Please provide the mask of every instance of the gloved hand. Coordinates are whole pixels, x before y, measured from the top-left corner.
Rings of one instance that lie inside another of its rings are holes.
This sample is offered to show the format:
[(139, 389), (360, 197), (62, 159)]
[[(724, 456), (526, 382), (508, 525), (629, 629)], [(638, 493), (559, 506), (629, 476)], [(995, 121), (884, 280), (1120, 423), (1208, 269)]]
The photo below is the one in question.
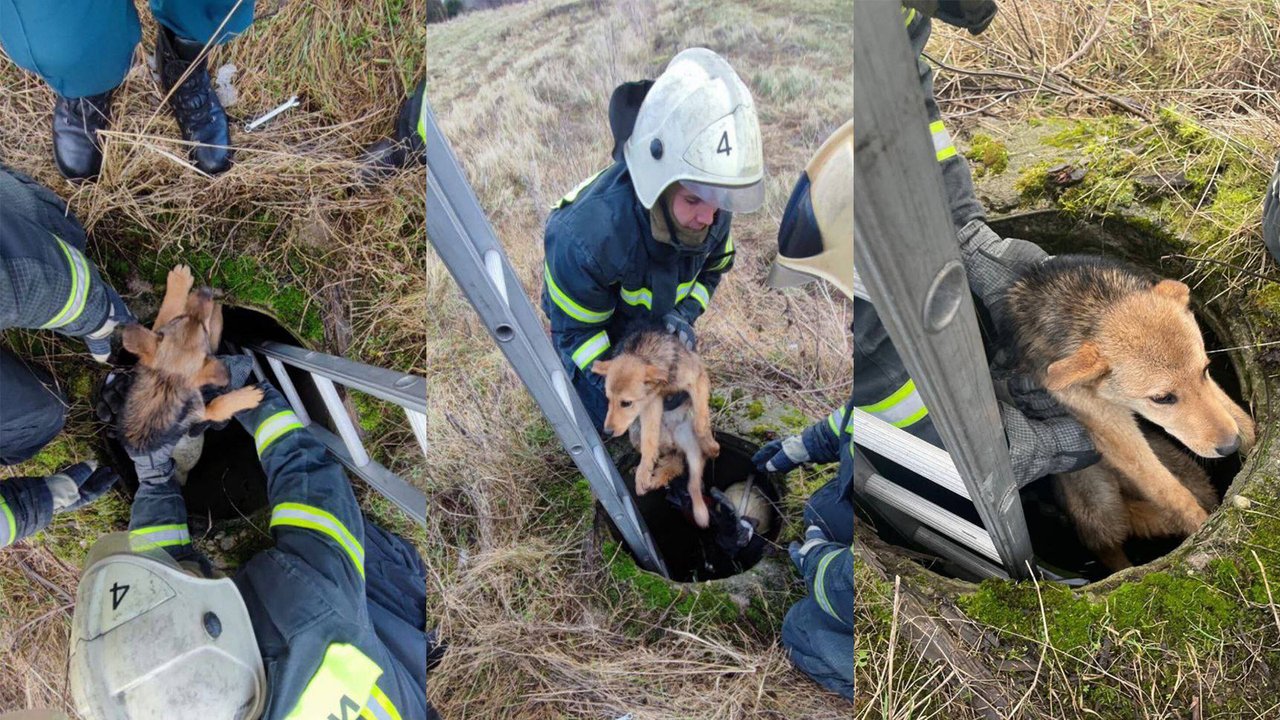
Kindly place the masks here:
[(87, 335), (83, 338), (90, 353), (94, 360), (100, 363), (107, 364), (111, 351), (111, 337), (114, 330), (118, 325), (136, 321), (133, 315), (117, 292), (108, 285), (105, 292), (109, 305), (108, 317), (101, 327)]
[(118, 417), (124, 408), (129, 390), (133, 382), (133, 373), (127, 370), (116, 370), (107, 375), (96, 395), (94, 406), (96, 418), (106, 426), (108, 436), (116, 440), (120, 440)]
[(1086, 430), (1075, 418), (1065, 412), (1042, 419), (1032, 419), (1012, 405), (1000, 403), (1000, 414), (1009, 446), (1015, 480), (1020, 488), (1045, 475), (1081, 470), (1099, 461), (1100, 456)]
[(754, 526), (747, 520), (739, 516), (734, 506), (719, 488), (711, 488), (712, 501), (709, 505), (711, 520), (711, 526), (715, 531), (717, 545), (730, 555), (736, 555), (740, 549), (749, 544), (754, 534)]
[(771, 441), (760, 448), (752, 457), (752, 463), (761, 472), (776, 472), (787, 473), (799, 466), (810, 461), (811, 455), (803, 440), (802, 435), (793, 435), (788, 437)]
[(172, 454), (180, 438), (176, 437), (166, 444), (149, 452), (143, 452), (129, 446), (123, 439), (124, 435), (120, 427), (121, 414), (125, 406), (128, 394), (134, 380), (133, 372), (117, 371), (108, 374), (95, 402), (95, 415), (107, 426), (109, 436), (119, 441), (133, 462), (140, 483), (165, 483), (172, 476), (174, 469)]
[[(230, 381), (224, 386), (207, 386), (201, 389), (203, 401), (207, 404), (217, 397), (231, 391), (243, 387), (247, 382), (253, 369), (253, 362), (248, 356), (238, 354), (234, 355), (222, 355), (216, 356), (227, 368)], [(194, 424), (188, 433), (191, 437), (197, 435), (208, 429), (219, 430), (223, 429), (231, 420), (227, 420), (217, 423), (211, 423), (207, 422)]]
[(789, 554), (793, 563), (802, 574), (804, 571), (804, 561), (813, 548), (826, 543), (831, 542), (822, 529), (817, 525), (810, 525), (806, 530), (803, 544), (797, 541), (791, 542), (788, 547)]
[(71, 465), (44, 479), (49, 489), (53, 502), (53, 513), (57, 513), (76, 510), (92, 502), (105, 493), (120, 479), (117, 474), (111, 467), (99, 467), (96, 462), (88, 461)]
[(1028, 241), (1010, 238), (1002, 238), (992, 231), (982, 220), (972, 220), (958, 232), (959, 247), (971, 290), (987, 309), (996, 325), (997, 332), (1004, 333), (1008, 327), (1004, 308), (1006, 291), (1026, 269), (1042, 262), (1050, 257), (1042, 248)]
[(696, 351), (696, 338), (692, 326), (680, 315), (673, 311), (663, 315), (663, 323), (667, 332), (677, 336), (689, 351)]

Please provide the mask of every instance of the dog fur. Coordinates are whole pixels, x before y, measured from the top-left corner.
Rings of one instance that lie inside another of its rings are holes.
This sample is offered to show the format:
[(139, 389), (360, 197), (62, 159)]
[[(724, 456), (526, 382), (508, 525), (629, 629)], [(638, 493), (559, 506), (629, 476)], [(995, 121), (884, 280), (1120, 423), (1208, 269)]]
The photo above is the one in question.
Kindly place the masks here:
[[(606, 436), (613, 437), (629, 431), (629, 439), (642, 455), (634, 477), (637, 496), (664, 486), (680, 475), (687, 461), (688, 483), (696, 523), (705, 529), (709, 524), (709, 513), (702, 495), (702, 478), (706, 460), (719, 456), (720, 448), (711, 431), (709, 404), (710, 392), (709, 377), (699, 355), (687, 349), (675, 336), (657, 330), (643, 330), (624, 339), (621, 352), (611, 359), (594, 362), (592, 371), (605, 377), (605, 387), (609, 405), (604, 427)], [(664, 399), (682, 392), (689, 398), (675, 410), (664, 412)]]
[[(1081, 542), (1113, 572), (1133, 566), (1122, 546), (1130, 537), (1149, 538), (1180, 535), (1178, 518), (1168, 509), (1147, 500), (1140, 490), (1104, 458), (1099, 463), (1080, 471), (1058, 475), (1053, 478), (1055, 498), (1072, 519)], [(1205, 512), (1212, 512), (1218, 505), (1217, 495), (1204, 469), (1190, 456), (1158, 432), (1145, 432), (1145, 436), (1157, 458), (1194, 497)]]
[[(1210, 378), (1203, 340), (1190, 307), (1190, 289), (1179, 281), (1157, 278), (1118, 261), (1095, 256), (1057, 256), (1025, 272), (1006, 295), (1007, 318), (1016, 343), (1020, 370), (1040, 382), (1087, 429), (1106, 465), (1087, 476), (1109, 472), (1134, 501), (1128, 503), (1131, 528), (1144, 534), (1187, 535), (1197, 531), (1209, 512), (1192, 488), (1199, 482), (1175, 475), (1184, 465), (1142, 433), (1136, 415), (1156, 424), (1197, 455), (1211, 459), (1250, 449), (1256, 436), (1253, 420)], [(1067, 505), (1083, 534), (1095, 531), (1099, 524), (1079, 513), (1093, 498), (1073, 493), (1082, 502)], [(1085, 540), (1088, 546), (1114, 547), (1114, 538)]]
[(223, 422), (239, 411), (256, 407), (262, 400), (263, 392), (257, 387), (242, 388), (222, 395), (205, 405), (200, 390), (206, 386), (224, 387), (230, 380), (226, 366), (213, 356), (220, 341), (222, 326), (221, 305), (213, 300), (212, 292), (208, 287), (193, 291), (193, 279), (189, 269), (182, 264), (168, 273), (166, 292), (152, 329), (135, 323), (125, 326), (123, 333), (123, 346), (138, 357), (134, 382), (129, 390), (122, 416), (124, 442), (134, 452), (149, 452), (181, 438), (196, 422)]

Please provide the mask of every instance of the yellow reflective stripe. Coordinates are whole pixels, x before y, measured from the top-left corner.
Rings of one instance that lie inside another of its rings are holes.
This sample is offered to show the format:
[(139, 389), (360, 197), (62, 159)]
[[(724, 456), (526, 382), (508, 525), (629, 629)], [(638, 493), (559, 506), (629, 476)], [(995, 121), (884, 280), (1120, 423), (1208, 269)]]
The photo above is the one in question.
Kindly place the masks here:
[(642, 287), (636, 290), (632, 290), (625, 288), (620, 288), (620, 295), (624, 302), (633, 306), (643, 306), (647, 309), (652, 310), (652, 290)]
[(699, 282), (695, 282), (691, 295), (701, 306), (705, 312), (709, 303), (709, 292), (706, 286)]
[(398, 710), (386, 694), (375, 684), (371, 690), (370, 696), (366, 704), (365, 712), (370, 720), (403, 720)]
[(604, 168), (586, 179), (559, 200), (556, 204), (552, 206), (552, 210), (562, 208), (570, 204), (576, 200), (579, 194), (595, 181), (608, 168)]
[(677, 288), (676, 299), (677, 304), (682, 301), (688, 296), (696, 281), (697, 280), (691, 280), (687, 282), (679, 284)]
[(612, 345), (606, 331), (602, 330), (577, 348), (572, 355), (572, 359), (579, 369), (584, 370)]
[(931, 122), (929, 127), (935, 151), (937, 161), (942, 162), (956, 155), (956, 150), (949, 134), (942, 120)]
[(827, 419), (828, 425), (832, 432), (837, 436), (840, 434), (841, 426), (845, 416), (846, 409), (842, 406), (837, 408), (831, 412)]
[(815, 574), (814, 585), (814, 596), (816, 600), (825, 612), (837, 619), (842, 619), (835, 610), (825, 592), (825, 575), (828, 567), (834, 558), (845, 550), (841, 549), (827, 553), (819, 562), (818, 568)]
[(283, 410), (269, 417), (259, 424), (254, 434), (255, 444), (260, 459), (266, 450), (277, 440), (290, 431), (299, 429), (303, 427), (298, 417), (290, 410)]
[(0, 509), (3, 513), (0, 517), (0, 547), (5, 547), (12, 543), (16, 538), (17, 528), (16, 521), (13, 514), (6, 501), (0, 496)]
[(67, 301), (57, 314), (40, 328), (44, 329), (58, 328), (74, 322), (82, 313), (85, 307), (90, 280), (88, 262), (80, 252), (54, 235), (55, 240), (67, 259), (70, 274), (71, 286)]
[(733, 238), (731, 232), (727, 237), (724, 249), (724, 257), (713, 267), (709, 270), (716, 271), (721, 271), (729, 265), (733, 258), (735, 252)]
[(544, 277), (550, 297), (557, 306), (572, 318), (584, 323), (600, 323), (608, 320), (613, 313), (612, 309), (605, 311), (594, 311), (581, 306), (560, 289), (552, 277), (549, 264), (544, 263)]
[(420, 107), (419, 118), (417, 127), (417, 131), (424, 144), (427, 142), (426, 135), (426, 131), (427, 103), (425, 89), (424, 90)]
[(297, 703), (286, 717), (286, 720), (320, 720), (333, 717), (347, 719), (360, 717), (366, 702), (383, 671), (377, 664), (352, 645), (340, 643), (331, 643), (326, 651), (322, 661), (300, 696)]
[(904, 16), (904, 25), (909, 25), (915, 19), (917, 12), (914, 8), (907, 8), (905, 7), (901, 9)]
[(319, 508), (299, 503), (280, 503), (273, 508), (270, 527), (283, 526), (291, 526), (313, 530), (327, 535), (341, 546), (352, 561), (362, 578), (365, 574), (364, 565), (364, 549), (341, 521), (331, 514)]
[(866, 406), (860, 406), (860, 409), (890, 424), (900, 428), (908, 426), (927, 416), (928, 412), (915, 386), (914, 381), (909, 379), (906, 383), (891, 395), (878, 403)]
[(190, 544), (191, 542), (188, 527), (184, 524), (169, 524), (171, 525), (149, 526), (130, 530), (130, 548), (135, 551), (141, 551)]

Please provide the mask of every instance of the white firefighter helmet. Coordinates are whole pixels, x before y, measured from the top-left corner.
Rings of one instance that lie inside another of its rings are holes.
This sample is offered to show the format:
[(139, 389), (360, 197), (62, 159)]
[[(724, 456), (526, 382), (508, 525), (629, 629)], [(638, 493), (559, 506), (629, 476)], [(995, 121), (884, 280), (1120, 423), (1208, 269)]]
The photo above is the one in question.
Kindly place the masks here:
[(751, 93), (726, 60), (706, 48), (691, 48), (678, 53), (648, 91), (640, 107), (632, 133), (622, 149), (638, 198), (644, 207), (650, 210), (664, 191), (676, 182), (718, 208), (732, 212), (753, 212), (761, 206), (764, 198), (764, 177), (760, 130)]
[(71, 690), (80, 714), (91, 720), (120, 720), (157, 717), (255, 720), (263, 712), (266, 696), (266, 680), (262, 661), (245, 603), (233, 582), (229, 578), (206, 579), (184, 571), (169, 555), (152, 544), (148, 549), (131, 542), (128, 533), (112, 533), (101, 538), (91, 550), (78, 588), (72, 626), (70, 670)]
[(851, 119), (829, 136), (811, 160), (797, 183), (783, 215), (778, 238), (778, 255), (766, 282), (773, 287), (795, 287), (819, 278), (830, 281), (849, 298), (853, 299), (854, 273), (853, 181), (854, 173), (853, 123)]

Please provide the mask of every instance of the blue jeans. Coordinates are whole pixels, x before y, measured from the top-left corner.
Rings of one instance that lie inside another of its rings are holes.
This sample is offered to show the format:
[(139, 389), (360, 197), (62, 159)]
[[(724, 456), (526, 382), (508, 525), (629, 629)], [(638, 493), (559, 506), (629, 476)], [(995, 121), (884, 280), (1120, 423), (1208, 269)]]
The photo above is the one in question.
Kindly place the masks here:
[[(133, 0), (0, 0), (0, 44), (17, 65), (39, 76), (60, 96), (75, 98), (102, 93), (120, 85), (132, 64), (133, 52), (140, 38), (140, 24)], [(225, 43), (248, 28), (253, 18), (255, 0), (154, 0), (150, 0), (150, 9), (156, 20), (181, 38), (206, 43), (216, 35), (215, 45)]]

